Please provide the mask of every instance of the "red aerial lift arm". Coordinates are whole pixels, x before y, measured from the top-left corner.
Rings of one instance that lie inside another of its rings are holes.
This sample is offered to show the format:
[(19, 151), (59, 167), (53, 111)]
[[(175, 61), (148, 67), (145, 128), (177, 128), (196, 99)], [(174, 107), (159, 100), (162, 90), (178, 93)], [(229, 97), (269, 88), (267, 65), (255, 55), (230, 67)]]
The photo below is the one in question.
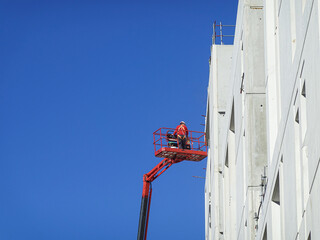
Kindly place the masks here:
[(138, 236), (137, 239), (140, 240), (146, 240), (148, 225), (150, 207), (152, 190), (151, 183), (158, 177), (168, 169), (172, 164), (180, 162), (182, 160), (177, 160), (165, 158), (159, 163), (148, 173), (143, 175), (143, 188), (141, 204), (140, 213), (138, 232)]
[(151, 171), (143, 176), (143, 188), (140, 212), (139, 224), (138, 229), (138, 240), (146, 240), (147, 236), (148, 223), (151, 199), (152, 189), (151, 183), (158, 177), (168, 169), (171, 165), (185, 160), (198, 162), (207, 157), (207, 150), (205, 133), (193, 131), (189, 131), (189, 141), (185, 149), (181, 149), (179, 146), (179, 141), (173, 135), (175, 129), (169, 128), (161, 128), (153, 133), (154, 141), (155, 157), (165, 158), (161, 162), (156, 165)]

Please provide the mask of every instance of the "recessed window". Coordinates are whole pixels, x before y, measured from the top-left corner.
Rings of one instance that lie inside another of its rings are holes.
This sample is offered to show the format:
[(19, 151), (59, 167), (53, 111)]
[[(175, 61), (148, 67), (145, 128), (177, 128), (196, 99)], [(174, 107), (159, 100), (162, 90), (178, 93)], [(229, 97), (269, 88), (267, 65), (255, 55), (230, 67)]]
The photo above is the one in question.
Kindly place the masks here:
[(296, 113), (295, 119), (296, 123), (300, 124), (299, 123), (299, 108)]
[(234, 133), (235, 133), (235, 129), (234, 114), (234, 102), (232, 105), (232, 109), (230, 123), (230, 129), (229, 127), (230, 131), (232, 131)]
[(305, 81), (304, 81), (302, 86), (301, 95), (306, 98), (306, 92)]
[(280, 205), (280, 193), (279, 178), (279, 174), (278, 172), (276, 182), (274, 188), (272, 197), (272, 201), (277, 204)]
[(310, 232), (307, 240), (311, 240), (311, 232)]
[(228, 150), (228, 146), (226, 152), (225, 165), (227, 167), (229, 167), (229, 163)]
[(267, 226), (266, 224), (264, 231), (263, 237), (262, 240), (267, 240), (268, 239), (267, 234)]

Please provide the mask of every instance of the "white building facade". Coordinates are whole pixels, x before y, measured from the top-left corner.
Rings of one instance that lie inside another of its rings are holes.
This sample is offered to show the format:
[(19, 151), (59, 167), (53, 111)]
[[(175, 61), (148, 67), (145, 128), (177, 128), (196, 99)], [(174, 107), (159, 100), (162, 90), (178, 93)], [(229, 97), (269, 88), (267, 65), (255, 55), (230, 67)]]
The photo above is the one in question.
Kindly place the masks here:
[(206, 129), (209, 148), (208, 153), (205, 192), (206, 224), (205, 228), (207, 240), (230, 239), (256, 239), (260, 240), (273, 239), (303, 240), (320, 239), (320, 178), (318, 169), (320, 157), (320, 86), (320, 0), (239, 0), (234, 45), (212, 45), (208, 91)]

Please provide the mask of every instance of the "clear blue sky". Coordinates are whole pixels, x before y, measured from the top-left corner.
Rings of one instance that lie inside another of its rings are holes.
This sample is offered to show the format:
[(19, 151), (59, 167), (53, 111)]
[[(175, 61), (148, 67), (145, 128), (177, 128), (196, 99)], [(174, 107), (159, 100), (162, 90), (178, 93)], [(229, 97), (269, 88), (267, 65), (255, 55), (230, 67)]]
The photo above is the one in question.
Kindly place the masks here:
[[(225, 24), (235, 24), (237, 0), (213, 1), (55, 1), (2, 1), (0, 8), (0, 234), (0, 240), (44, 239), (48, 240), (93, 239), (136, 239), (142, 189), (142, 175), (150, 170), (161, 160), (154, 157), (152, 132), (161, 127), (174, 127), (183, 119), (190, 130), (203, 131), (204, 118), (200, 115), (205, 114), (212, 26), (214, 20), (221, 21)], [(199, 163), (185, 162), (173, 166), (163, 175), (154, 182), (148, 235), (149, 239), (204, 239), (204, 180), (192, 176), (205, 176), (206, 159)]]

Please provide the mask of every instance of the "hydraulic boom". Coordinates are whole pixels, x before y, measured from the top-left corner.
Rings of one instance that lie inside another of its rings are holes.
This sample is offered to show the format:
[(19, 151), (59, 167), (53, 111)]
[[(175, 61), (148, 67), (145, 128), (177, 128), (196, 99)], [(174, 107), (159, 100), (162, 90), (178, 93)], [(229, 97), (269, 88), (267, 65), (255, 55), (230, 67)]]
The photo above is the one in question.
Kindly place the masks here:
[(158, 177), (163, 173), (173, 164), (178, 163), (185, 160), (198, 162), (207, 157), (207, 149), (205, 135), (203, 132), (189, 131), (189, 135), (187, 143), (185, 148), (181, 150), (177, 137), (173, 135), (175, 129), (167, 128), (161, 128), (153, 133), (154, 141), (155, 157), (165, 158), (161, 162), (156, 165), (151, 171), (143, 175), (143, 188), (141, 204), (137, 240), (147, 240), (147, 235), (148, 223), (150, 208), (151, 201), (152, 189), (151, 183)]
[(143, 175), (143, 188), (141, 204), (140, 213), (138, 232), (138, 236), (137, 239), (140, 240), (146, 240), (147, 236), (148, 223), (150, 208), (152, 189), (151, 183), (164, 172), (169, 168), (172, 164), (180, 162), (182, 160), (177, 160), (165, 158), (159, 163), (148, 173)]

